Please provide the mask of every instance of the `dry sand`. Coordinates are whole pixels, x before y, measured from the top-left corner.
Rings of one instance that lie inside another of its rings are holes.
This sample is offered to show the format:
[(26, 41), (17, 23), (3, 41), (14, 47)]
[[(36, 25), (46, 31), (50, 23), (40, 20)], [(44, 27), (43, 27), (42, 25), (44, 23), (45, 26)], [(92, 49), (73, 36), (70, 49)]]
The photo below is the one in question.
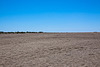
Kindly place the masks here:
[(0, 34), (0, 67), (100, 67), (100, 33), (29, 33), (31, 34), (25, 33), (27, 34)]

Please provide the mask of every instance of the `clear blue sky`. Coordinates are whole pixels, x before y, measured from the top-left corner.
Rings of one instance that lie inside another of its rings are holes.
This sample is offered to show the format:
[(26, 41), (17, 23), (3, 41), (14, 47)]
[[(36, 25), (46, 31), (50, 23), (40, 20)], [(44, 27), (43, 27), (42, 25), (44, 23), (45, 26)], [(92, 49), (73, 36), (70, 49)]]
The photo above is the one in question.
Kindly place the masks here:
[(100, 32), (100, 0), (0, 0), (0, 31), (36, 31), (53, 32), (93, 32), (95, 31)]

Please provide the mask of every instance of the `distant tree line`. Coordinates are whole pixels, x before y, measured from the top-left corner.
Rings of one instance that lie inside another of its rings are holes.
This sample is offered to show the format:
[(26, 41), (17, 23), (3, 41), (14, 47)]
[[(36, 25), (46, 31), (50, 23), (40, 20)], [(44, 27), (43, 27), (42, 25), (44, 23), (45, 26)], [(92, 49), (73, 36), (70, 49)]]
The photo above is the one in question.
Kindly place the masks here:
[(0, 31), (0, 34), (19, 34), (30, 33), (44, 33), (42, 31), (36, 32), (28, 32), (30, 31), (24, 32), (18, 32), (20, 31), (14, 32), (6, 32)]

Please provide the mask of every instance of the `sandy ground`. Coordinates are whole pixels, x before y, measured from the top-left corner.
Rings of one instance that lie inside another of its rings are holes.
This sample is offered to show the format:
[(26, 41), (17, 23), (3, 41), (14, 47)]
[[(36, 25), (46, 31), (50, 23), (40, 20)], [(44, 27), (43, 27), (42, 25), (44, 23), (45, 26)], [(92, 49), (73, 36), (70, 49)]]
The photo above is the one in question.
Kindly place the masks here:
[(0, 34), (0, 67), (100, 67), (100, 33), (32, 33), (34, 34), (30, 33), (31, 34), (26, 33), (28, 34)]

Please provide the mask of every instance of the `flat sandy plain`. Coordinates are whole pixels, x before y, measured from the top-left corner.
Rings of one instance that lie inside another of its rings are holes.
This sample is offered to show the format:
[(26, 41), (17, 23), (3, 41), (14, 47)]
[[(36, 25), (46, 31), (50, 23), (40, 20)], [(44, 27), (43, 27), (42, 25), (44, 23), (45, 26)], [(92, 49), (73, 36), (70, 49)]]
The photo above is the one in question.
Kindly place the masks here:
[(25, 34), (0, 34), (0, 67), (100, 67), (100, 33), (27, 33)]

